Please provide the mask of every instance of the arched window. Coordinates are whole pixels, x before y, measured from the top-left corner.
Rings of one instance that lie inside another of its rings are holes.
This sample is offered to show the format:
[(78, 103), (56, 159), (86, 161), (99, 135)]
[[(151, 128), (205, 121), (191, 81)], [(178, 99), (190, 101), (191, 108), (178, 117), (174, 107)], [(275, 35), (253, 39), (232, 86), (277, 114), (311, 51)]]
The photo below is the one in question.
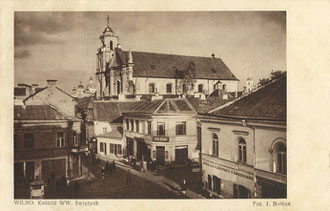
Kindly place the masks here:
[(166, 92), (168, 93), (172, 93), (172, 84), (170, 83), (169, 82), (166, 86)]
[(219, 149), (218, 136), (215, 134), (213, 134), (213, 145), (212, 150), (213, 148), (212, 153), (212, 155), (217, 156), (219, 155)]
[(182, 84), (182, 91), (183, 93), (187, 93), (187, 85), (186, 84)]
[(203, 92), (203, 84), (199, 84), (198, 87), (198, 92), (201, 93)]
[(286, 146), (282, 143), (278, 143), (275, 148), (276, 160), (276, 172), (281, 174), (285, 174), (286, 176), (287, 169), (287, 165), (286, 150)]
[(113, 50), (113, 41), (110, 41), (110, 50)]
[(119, 95), (121, 92), (121, 83), (118, 79), (116, 86), (117, 84), (117, 94)]
[(242, 138), (240, 138), (239, 142), (238, 146), (239, 144), (239, 161), (244, 162), (246, 162), (246, 141)]
[(226, 84), (223, 84), (223, 90), (226, 91)]
[(155, 93), (155, 84), (154, 83), (150, 83), (149, 86), (149, 93), (152, 93), (150, 94)]

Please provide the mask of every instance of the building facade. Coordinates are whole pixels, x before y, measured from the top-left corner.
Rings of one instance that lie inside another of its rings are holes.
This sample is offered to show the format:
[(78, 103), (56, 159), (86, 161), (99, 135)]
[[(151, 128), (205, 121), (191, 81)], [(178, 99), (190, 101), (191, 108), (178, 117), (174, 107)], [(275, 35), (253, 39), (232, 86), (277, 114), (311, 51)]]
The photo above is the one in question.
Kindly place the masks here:
[(203, 181), (204, 187), (212, 196), (223, 198), (286, 198), (287, 187), (286, 176), (287, 168), (286, 145), (286, 75), (266, 85), (255, 90), (250, 93), (224, 105), (212, 111), (207, 115), (200, 115), (199, 119), (201, 126), (202, 148), (201, 146)]
[[(122, 100), (125, 100), (125, 96), (153, 95), (157, 94), (162, 95), (179, 95), (184, 94), (195, 95), (193, 94), (207, 95), (217, 89), (217, 84), (221, 83), (221, 88), (229, 92), (237, 94), (239, 81), (220, 58), (216, 58), (214, 54), (209, 57), (186, 56), (154, 53), (127, 51), (123, 51), (119, 42), (119, 36), (114, 32), (110, 26), (108, 17), (108, 24), (99, 38), (101, 42), (96, 54), (96, 76), (99, 83), (99, 94), (101, 98), (105, 97)], [(186, 80), (187, 76), (194, 79), (193, 83)]]
[(157, 164), (162, 165), (174, 163), (181, 164), (188, 162), (188, 160), (193, 160), (198, 161), (197, 141), (196, 122), (196, 111), (186, 99), (182, 98), (163, 99), (155, 100), (150, 102), (146, 101), (137, 102), (131, 107), (129, 112), (123, 112), (123, 120), (124, 140), (126, 143), (126, 151), (127, 155), (136, 157), (137, 160), (141, 160), (156, 161)]
[(80, 119), (72, 118), (66, 116), (55, 108), (48, 105), (24, 105), (22, 106), (15, 106), (14, 111), (14, 174), (16, 182), (20, 181), (25, 178), (32, 180), (42, 179), (46, 182), (49, 177), (54, 176), (56, 180), (61, 177), (70, 178), (74, 178), (83, 175), (82, 158), (81, 152), (87, 152), (87, 147), (80, 141)]

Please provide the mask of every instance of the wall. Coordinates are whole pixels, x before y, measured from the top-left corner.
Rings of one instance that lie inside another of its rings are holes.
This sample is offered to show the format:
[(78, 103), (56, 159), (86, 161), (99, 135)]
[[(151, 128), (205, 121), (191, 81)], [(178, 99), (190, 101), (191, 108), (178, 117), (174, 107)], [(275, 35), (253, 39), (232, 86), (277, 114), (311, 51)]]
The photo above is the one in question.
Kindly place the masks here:
[[(170, 94), (166, 92), (166, 84), (171, 83), (172, 83), (172, 94), (176, 94), (175, 85), (176, 87), (176, 80), (173, 78), (153, 78), (139, 77), (135, 77), (135, 82), (137, 89), (137, 94), (150, 94), (149, 91), (149, 86), (148, 88), (149, 83), (155, 83), (156, 87), (160, 95), (166, 94)], [(219, 80), (215, 79), (214, 80), (202, 79), (196, 79), (195, 85), (194, 88), (194, 92), (198, 92), (198, 86), (199, 84), (203, 84), (203, 89), (205, 90), (205, 94), (209, 94), (213, 92), (214, 90), (214, 84), (216, 84)], [(226, 84), (226, 90), (229, 92), (233, 92), (238, 91), (238, 85), (239, 81), (229, 80), (220, 80), (222, 84)], [(177, 94), (182, 92), (181, 87), (178, 87)], [(180, 82), (178, 82), (178, 86), (180, 85)]]
[(104, 133), (103, 130), (104, 127), (107, 128), (107, 132), (111, 132), (112, 130), (112, 128), (109, 122), (103, 121), (94, 121), (94, 128), (95, 134), (96, 136)]
[(76, 103), (74, 99), (61, 91), (54, 87), (50, 88), (51, 87), (48, 87), (25, 101), (26, 106), (27, 105), (42, 105), (46, 104), (49, 105), (53, 105), (58, 108), (59, 108), (61, 112), (63, 112), (68, 115), (73, 116), (75, 116), (75, 107)]

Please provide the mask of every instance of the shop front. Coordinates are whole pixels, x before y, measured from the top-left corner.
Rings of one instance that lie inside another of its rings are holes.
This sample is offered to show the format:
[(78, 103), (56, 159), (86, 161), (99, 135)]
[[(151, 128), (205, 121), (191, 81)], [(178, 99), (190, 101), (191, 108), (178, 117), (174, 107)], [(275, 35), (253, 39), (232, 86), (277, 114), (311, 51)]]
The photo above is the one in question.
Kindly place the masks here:
[[(209, 192), (212, 197), (221, 198), (253, 198), (254, 193), (254, 189), (253, 168), (248, 167), (244, 170), (235, 163), (229, 163), (221, 162), (221, 160), (216, 158), (207, 159), (203, 158), (202, 162), (203, 174), (203, 184), (204, 188)], [(215, 163), (214, 160), (219, 160)]]

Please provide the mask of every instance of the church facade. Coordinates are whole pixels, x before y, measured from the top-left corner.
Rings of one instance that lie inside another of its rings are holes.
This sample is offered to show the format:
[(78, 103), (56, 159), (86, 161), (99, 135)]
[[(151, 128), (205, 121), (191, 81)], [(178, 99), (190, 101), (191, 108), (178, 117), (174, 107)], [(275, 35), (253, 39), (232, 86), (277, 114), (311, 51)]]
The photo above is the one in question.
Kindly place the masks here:
[(108, 17), (108, 24), (99, 38), (101, 42), (96, 54), (96, 77), (98, 81), (98, 95), (100, 98), (119, 99), (127, 99), (127, 95), (131, 98), (136, 99), (144, 95), (193, 95), (197, 97), (210, 94), (217, 89), (222, 89), (237, 96), (239, 81), (220, 58), (216, 58), (214, 54), (209, 57), (188, 56), (156, 53), (128, 51), (122, 50), (118, 35), (111, 29)]

